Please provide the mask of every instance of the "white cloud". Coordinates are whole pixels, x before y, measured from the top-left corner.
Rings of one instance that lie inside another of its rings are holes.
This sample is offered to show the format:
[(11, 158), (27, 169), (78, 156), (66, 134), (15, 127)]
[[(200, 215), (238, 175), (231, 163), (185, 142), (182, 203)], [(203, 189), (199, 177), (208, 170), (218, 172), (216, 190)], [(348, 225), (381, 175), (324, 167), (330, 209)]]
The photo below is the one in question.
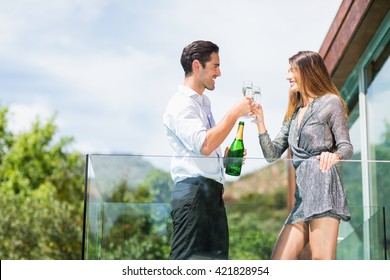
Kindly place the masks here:
[(54, 114), (51, 107), (45, 101), (40, 103), (35, 103), (27, 105), (18, 103), (19, 104), (13, 104), (9, 106), (9, 127), (13, 132), (17, 133), (25, 131), (30, 129), (33, 122), (38, 119), (44, 122), (48, 121)]

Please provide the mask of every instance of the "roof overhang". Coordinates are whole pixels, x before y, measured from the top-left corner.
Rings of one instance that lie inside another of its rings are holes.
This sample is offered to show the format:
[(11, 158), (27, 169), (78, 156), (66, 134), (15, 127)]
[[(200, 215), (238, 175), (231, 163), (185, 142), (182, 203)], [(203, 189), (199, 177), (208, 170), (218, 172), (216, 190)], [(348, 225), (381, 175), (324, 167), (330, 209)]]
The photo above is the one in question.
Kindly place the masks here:
[(390, 0), (364, 0), (358, 1), (348, 0), (344, 0), (341, 5), (318, 53), (322, 56), (335, 84), (338, 88), (342, 87), (353, 70), (390, 8)]

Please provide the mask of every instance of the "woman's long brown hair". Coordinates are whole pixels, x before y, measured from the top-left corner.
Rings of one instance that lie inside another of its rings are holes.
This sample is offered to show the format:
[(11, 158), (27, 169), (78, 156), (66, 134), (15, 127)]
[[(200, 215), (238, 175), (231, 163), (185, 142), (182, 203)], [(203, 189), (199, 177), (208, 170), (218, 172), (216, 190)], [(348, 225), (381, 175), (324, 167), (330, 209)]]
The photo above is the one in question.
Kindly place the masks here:
[(314, 99), (329, 93), (337, 95), (340, 99), (343, 105), (346, 117), (348, 116), (348, 109), (346, 104), (339, 92), (337, 88), (332, 81), (328, 71), (327, 70), (323, 60), (318, 53), (311, 51), (301, 51), (289, 58), (289, 62), (291, 67), (291, 71), (297, 71), (299, 78), (296, 82), (300, 91), (298, 92), (289, 92), (289, 104), (284, 119), (286, 121), (291, 119), (298, 107), (303, 106), (304, 96), (307, 98), (310, 97)]

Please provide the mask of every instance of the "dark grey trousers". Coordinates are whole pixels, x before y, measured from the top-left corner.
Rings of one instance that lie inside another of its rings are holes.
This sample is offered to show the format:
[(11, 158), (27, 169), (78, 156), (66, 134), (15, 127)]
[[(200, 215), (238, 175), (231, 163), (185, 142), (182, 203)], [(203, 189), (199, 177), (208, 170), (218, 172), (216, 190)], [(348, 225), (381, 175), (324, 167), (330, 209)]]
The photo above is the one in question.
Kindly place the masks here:
[(222, 196), (223, 194), (223, 185), (211, 179), (200, 176), (195, 178), (188, 178), (177, 183), (172, 193), (171, 200), (171, 214), (173, 222), (173, 234), (170, 257), (172, 259), (228, 259), (229, 242), (227, 216)]

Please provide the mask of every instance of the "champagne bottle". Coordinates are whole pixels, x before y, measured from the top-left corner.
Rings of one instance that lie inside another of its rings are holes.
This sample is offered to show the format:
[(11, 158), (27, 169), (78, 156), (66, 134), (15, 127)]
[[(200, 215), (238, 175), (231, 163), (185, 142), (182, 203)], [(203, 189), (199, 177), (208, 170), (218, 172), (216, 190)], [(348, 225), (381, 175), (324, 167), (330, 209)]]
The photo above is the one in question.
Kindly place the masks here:
[(241, 169), (243, 160), (244, 152), (243, 134), (244, 126), (244, 122), (240, 120), (236, 136), (231, 145), (227, 155), (227, 159), (226, 170), (225, 169), (226, 174), (233, 176), (239, 176), (241, 173)]

